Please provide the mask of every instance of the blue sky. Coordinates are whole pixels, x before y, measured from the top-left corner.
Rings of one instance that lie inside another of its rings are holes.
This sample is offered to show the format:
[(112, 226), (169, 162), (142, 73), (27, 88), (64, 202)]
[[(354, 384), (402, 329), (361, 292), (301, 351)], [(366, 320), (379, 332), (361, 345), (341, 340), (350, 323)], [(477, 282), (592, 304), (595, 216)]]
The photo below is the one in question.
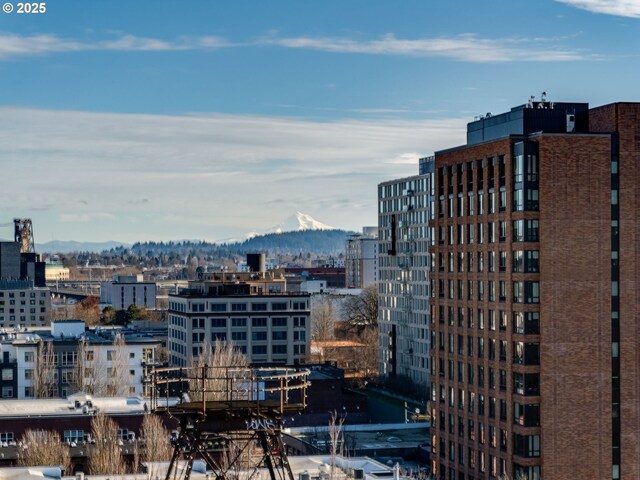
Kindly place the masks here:
[[(640, 37), (640, 1), (590, 0), (401, 1), (358, 0), (290, 1), (47, 1), (45, 14), (0, 14), (0, 225), (17, 216), (33, 218), (36, 240), (148, 240), (237, 238), (248, 232), (267, 229), (299, 210), (335, 227), (353, 229), (376, 223), (376, 183), (416, 173), (417, 158), (464, 142), (464, 126), (477, 114), (502, 112), (545, 90), (555, 101), (587, 101), (595, 106), (616, 101), (639, 101)], [(10, 236), (10, 230), (0, 226), (0, 238)]]

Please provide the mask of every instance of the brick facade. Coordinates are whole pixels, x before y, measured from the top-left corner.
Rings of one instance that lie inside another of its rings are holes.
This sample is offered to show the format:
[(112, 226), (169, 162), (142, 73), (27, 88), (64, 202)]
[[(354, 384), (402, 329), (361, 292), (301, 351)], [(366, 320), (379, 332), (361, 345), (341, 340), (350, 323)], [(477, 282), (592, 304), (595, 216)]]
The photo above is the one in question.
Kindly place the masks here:
[(640, 272), (638, 211), (640, 207), (640, 104), (617, 104), (589, 110), (589, 128), (579, 132), (518, 134), (435, 153), (435, 233), (431, 329), (432, 357), (432, 466), (441, 480), (472, 480), (527, 474), (530, 480), (640, 478), (640, 361), (636, 350), (640, 339), (638, 281)]

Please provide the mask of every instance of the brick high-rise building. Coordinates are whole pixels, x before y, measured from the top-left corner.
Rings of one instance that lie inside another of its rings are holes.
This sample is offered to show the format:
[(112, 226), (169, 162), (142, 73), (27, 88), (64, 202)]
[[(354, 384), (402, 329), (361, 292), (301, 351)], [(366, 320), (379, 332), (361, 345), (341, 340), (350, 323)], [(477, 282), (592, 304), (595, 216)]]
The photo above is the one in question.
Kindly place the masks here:
[(435, 244), (433, 248), (431, 339), (432, 365), (432, 468), (442, 480), (473, 480), (494, 478), (502, 474), (536, 480), (640, 478), (640, 358), (638, 354), (640, 299), (640, 103), (621, 103), (590, 109), (586, 103), (530, 102), (503, 114), (483, 118), (468, 125), (467, 145), (439, 152), (435, 156)]

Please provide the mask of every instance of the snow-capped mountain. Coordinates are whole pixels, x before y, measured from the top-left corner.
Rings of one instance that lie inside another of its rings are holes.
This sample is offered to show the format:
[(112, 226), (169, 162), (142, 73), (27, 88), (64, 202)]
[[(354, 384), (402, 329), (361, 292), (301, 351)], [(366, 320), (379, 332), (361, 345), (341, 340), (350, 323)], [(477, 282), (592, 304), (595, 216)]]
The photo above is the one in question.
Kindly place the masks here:
[(286, 219), (278, 225), (269, 229), (269, 233), (278, 233), (294, 231), (311, 230), (333, 230), (335, 228), (318, 221), (309, 215), (298, 211)]
[(335, 230), (335, 227), (330, 226), (320, 222), (307, 214), (297, 211), (296, 213), (286, 218), (284, 221), (277, 225), (262, 231), (253, 231), (245, 234), (243, 240), (247, 240), (258, 236), (273, 233), (280, 233), (296, 231), (313, 230)]

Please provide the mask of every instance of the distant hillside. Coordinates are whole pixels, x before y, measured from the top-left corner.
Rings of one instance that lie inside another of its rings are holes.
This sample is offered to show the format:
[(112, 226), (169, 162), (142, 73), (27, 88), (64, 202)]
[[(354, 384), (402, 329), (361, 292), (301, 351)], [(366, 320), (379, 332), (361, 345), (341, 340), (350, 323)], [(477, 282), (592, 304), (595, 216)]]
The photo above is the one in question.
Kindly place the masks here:
[[(229, 254), (237, 254), (241, 255), (254, 252), (263, 252), (271, 255), (309, 253), (319, 255), (338, 255), (344, 252), (345, 240), (354, 233), (341, 230), (305, 230), (296, 232), (274, 233), (256, 236), (241, 242), (224, 243), (216, 244), (217, 243), (187, 241), (177, 242), (152, 242), (136, 243), (130, 247), (131, 252), (139, 256), (168, 255), (184, 255), (211, 256)], [(116, 251), (124, 249), (115, 248)]]
[(88, 242), (66, 241), (49, 241), (51, 242), (40, 243), (36, 243), (36, 253), (60, 253), (83, 252), (93, 252), (97, 253), (113, 249), (119, 247), (127, 247), (131, 246), (122, 242), (113, 241), (99, 242)]
[(263, 252), (272, 254), (279, 253), (314, 253), (320, 255), (337, 255), (344, 252), (346, 238), (354, 233), (335, 229), (333, 230), (307, 230), (279, 233), (273, 233), (254, 237), (243, 242), (230, 245), (227, 247), (240, 253), (252, 252)]

